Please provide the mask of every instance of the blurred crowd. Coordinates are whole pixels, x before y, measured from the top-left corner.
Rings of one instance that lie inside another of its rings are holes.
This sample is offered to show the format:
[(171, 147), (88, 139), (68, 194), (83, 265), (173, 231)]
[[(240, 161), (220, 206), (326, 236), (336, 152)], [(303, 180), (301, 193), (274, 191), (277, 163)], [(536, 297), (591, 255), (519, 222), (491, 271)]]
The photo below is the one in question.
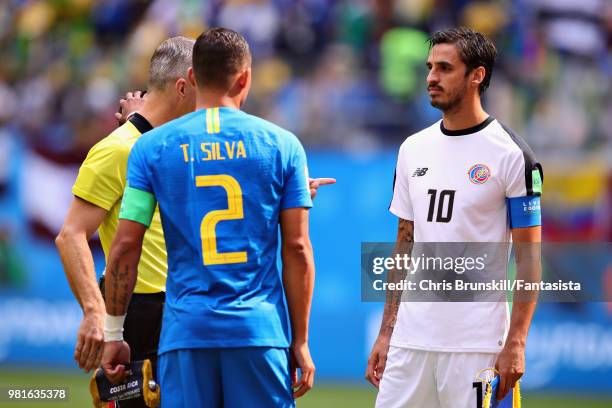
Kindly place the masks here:
[(254, 88), (247, 109), (276, 121), (295, 132), (309, 147), (355, 149), (360, 150), (390, 143), (395, 145), (409, 134), (432, 122), (440, 115), (429, 106), (424, 84), (427, 34), (442, 27), (468, 25), (492, 37), (499, 48), (499, 59), (487, 103), (488, 109), (528, 138), (534, 147), (558, 150), (595, 149), (609, 143), (612, 104), (610, 79), (612, 70), (612, 3), (606, 0), (513, 0), (483, 1), (461, 0), (152, 0), (3, 0), (0, 12), (0, 126), (15, 128), (33, 146), (54, 155), (83, 152), (115, 126), (113, 116), (119, 96), (127, 90), (145, 88), (148, 59), (156, 45), (166, 37), (179, 34), (195, 36), (207, 27), (218, 25), (235, 29), (248, 37), (254, 56)]
[[(146, 87), (148, 61), (155, 47), (164, 39), (177, 34), (194, 37), (211, 25), (236, 29), (248, 38), (254, 57), (254, 84), (246, 110), (272, 120), (296, 133), (308, 148), (364, 153), (387, 148), (395, 149), (407, 135), (436, 121), (441, 115), (429, 105), (425, 82), (428, 33), (455, 25), (467, 25), (492, 37), (498, 47), (499, 58), (485, 102), (486, 109), (526, 138), (538, 155), (582, 162), (584, 156), (604, 156), (604, 171), (607, 175), (612, 151), (612, 1), (606, 0), (149, 0), (0, 0), (0, 197), (8, 174), (11, 140), (17, 139), (27, 147), (24, 181), (35, 194), (24, 193), (24, 205), (53, 230), (58, 227), (67, 204), (62, 198), (42, 209), (37, 201), (41, 191), (50, 193), (70, 187), (75, 170), (91, 146), (117, 126), (113, 115), (124, 92)], [(43, 173), (49, 176), (45, 181), (37, 176)]]

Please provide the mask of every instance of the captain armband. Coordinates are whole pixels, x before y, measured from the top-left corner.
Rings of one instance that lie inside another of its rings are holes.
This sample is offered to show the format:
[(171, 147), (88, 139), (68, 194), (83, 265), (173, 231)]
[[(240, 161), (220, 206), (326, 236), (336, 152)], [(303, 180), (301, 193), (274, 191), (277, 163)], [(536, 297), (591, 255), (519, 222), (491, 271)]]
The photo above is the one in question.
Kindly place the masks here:
[(532, 195), (533, 196), (528, 196), (511, 198), (507, 198), (510, 224), (510, 228), (524, 228), (536, 226), (541, 226), (541, 216), (540, 197)]
[(119, 218), (137, 222), (149, 227), (156, 207), (156, 200), (153, 194), (139, 189), (133, 188), (128, 185), (125, 189), (120, 211)]

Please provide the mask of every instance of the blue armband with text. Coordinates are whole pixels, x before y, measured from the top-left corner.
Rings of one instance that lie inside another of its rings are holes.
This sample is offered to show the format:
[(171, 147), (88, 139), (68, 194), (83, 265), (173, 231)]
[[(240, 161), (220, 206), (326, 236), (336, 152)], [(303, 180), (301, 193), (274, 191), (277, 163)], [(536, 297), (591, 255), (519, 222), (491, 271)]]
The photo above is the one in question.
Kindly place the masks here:
[(541, 225), (541, 217), (540, 196), (527, 196), (523, 197), (507, 198), (510, 226), (512, 228), (523, 228)]

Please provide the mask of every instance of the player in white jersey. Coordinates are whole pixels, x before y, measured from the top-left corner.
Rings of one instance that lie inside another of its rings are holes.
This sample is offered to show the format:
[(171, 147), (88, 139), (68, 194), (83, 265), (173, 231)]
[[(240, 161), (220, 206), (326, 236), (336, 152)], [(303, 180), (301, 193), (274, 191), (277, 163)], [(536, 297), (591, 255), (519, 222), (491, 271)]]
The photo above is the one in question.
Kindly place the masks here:
[[(543, 176), (541, 167), (524, 141), (482, 109), (481, 95), (489, 85), (496, 54), (495, 45), (481, 34), (464, 27), (434, 33), (430, 39), (427, 83), (432, 105), (444, 112), (442, 120), (408, 138), (400, 147), (390, 211), (399, 218), (397, 244), (448, 242), (533, 243), (525, 246), (515, 246), (518, 260), (524, 252), (538, 248), (541, 237), (539, 197), (541, 193)], [(368, 362), (366, 378), (379, 389), (376, 407), (455, 408), (480, 408), (482, 397), (473, 382), (481, 368), (496, 367), (501, 378), (497, 399), (503, 398), (525, 371), (525, 344), (535, 305), (535, 297), (514, 302), (511, 317), (506, 302), (400, 302), (401, 293), (387, 296), (381, 328)], [(539, 274), (540, 263), (538, 257), (536, 262), (519, 262), (518, 271), (532, 276)]]

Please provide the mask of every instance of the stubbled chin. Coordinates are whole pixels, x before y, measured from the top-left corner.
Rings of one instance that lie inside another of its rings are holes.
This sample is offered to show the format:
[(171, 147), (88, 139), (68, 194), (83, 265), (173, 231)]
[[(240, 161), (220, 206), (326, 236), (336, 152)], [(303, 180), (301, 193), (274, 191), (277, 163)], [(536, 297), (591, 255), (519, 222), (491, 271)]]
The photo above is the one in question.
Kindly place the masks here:
[(440, 100), (433, 97), (430, 98), (430, 103), (432, 107), (438, 108), (442, 108), (443, 104)]

